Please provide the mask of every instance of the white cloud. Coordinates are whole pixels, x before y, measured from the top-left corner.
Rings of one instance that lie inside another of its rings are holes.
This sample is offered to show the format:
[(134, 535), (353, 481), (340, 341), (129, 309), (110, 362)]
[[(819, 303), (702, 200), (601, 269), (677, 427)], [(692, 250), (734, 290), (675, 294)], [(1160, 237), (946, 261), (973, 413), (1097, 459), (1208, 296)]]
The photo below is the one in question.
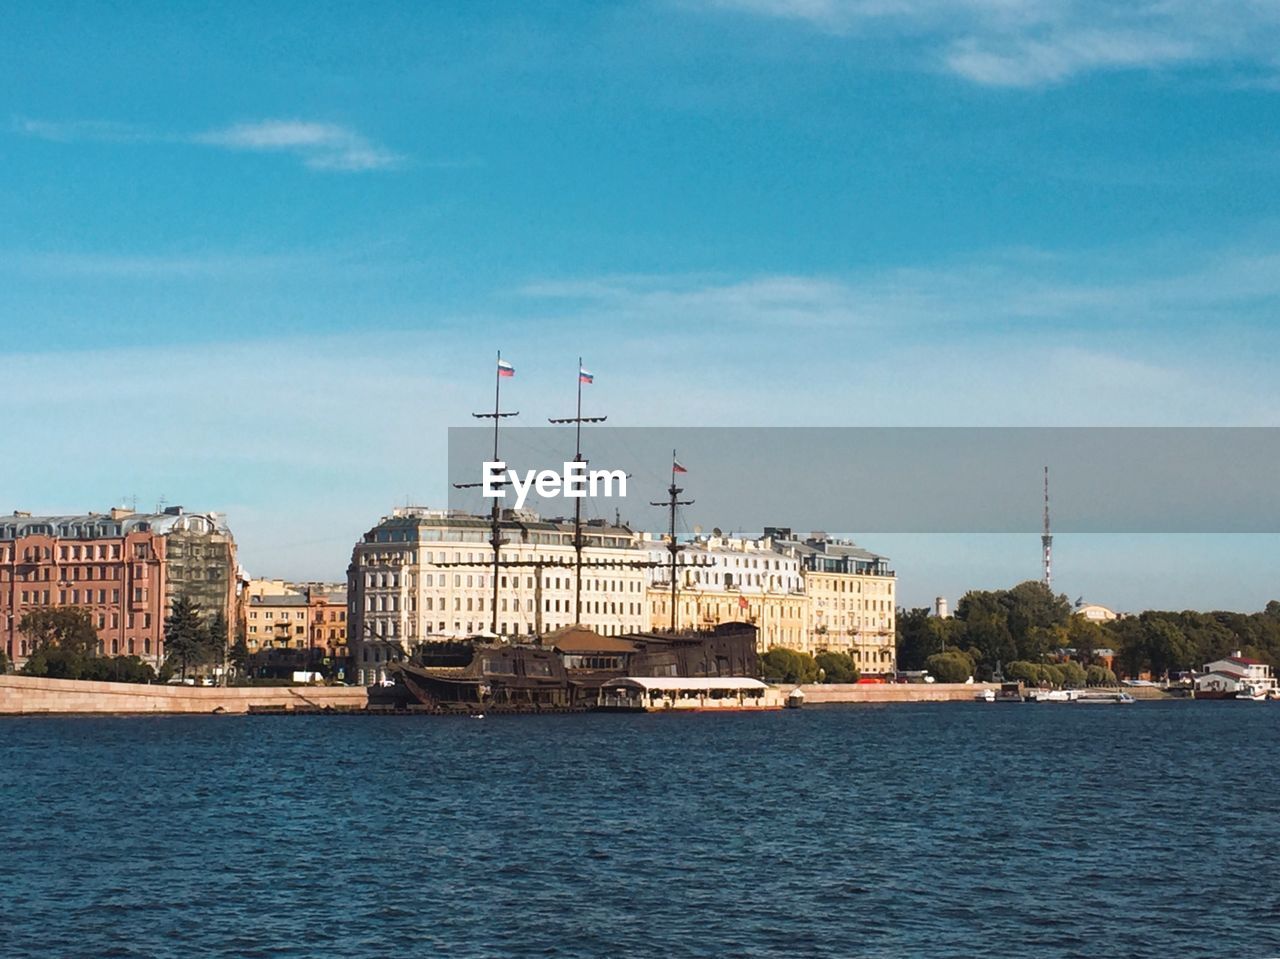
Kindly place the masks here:
[(258, 152), (282, 152), (297, 155), (308, 166), (315, 169), (353, 171), (387, 169), (403, 162), (403, 157), (372, 143), (356, 132), (342, 125), (294, 120), (263, 120), (204, 132), (191, 138), (193, 142), (234, 150)]
[(242, 152), (270, 152), (295, 156), (311, 169), (350, 172), (358, 172), (390, 169), (403, 164), (405, 157), (371, 141), (357, 131), (343, 125), (292, 119), (272, 119), (242, 123), (192, 134), (162, 133), (142, 126), (99, 120), (52, 121), (18, 117), (10, 125), (11, 130), (19, 135), (61, 143), (84, 142), (117, 143), (165, 143), (188, 144)]
[(1274, 72), (1280, 60), (1280, 6), (1263, 0), (1080, 0), (706, 0), (711, 7), (804, 22), (828, 33), (845, 36), (895, 36), (922, 45), (933, 64), (976, 83), (995, 86), (1023, 87), (1058, 82), (1088, 72), (1133, 69), (1154, 69), (1223, 62)]

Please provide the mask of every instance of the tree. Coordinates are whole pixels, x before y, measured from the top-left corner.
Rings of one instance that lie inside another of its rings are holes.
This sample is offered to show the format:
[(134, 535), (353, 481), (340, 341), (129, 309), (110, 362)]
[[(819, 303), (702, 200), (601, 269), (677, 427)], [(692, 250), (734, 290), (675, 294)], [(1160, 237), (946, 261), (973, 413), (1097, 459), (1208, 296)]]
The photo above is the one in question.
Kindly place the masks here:
[(1087, 674), (1085, 669), (1079, 663), (1072, 661), (1066, 661), (1058, 665), (1061, 675), (1061, 685), (1065, 688), (1079, 688), (1086, 685)]
[(224, 612), (220, 609), (214, 615), (208, 626), (207, 635), (207, 654), (209, 661), (219, 665), (225, 666), (228, 657), (229, 635), (228, 623)]
[(230, 651), (229, 658), (230, 663), (235, 669), (238, 675), (244, 675), (248, 669), (250, 656), (243, 630), (237, 630), (236, 640)]
[(1075, 657), (1086, 666), (1091, 663), (1097, 649), (1107, 647), (1109, 643), (1106, 632), (1101, 625), (1081, 615), (1071, 615), (1067, 628), (1065, 645), (1075, 650)]
[(930, 655), (963, 645), (965, 624), (956, 618), (938, 618), (927, 608), (918, 608), (910, 610), (900, 610), (897, 619), (897, 661), (899, 670), (920, 670), (925, 668), (925, 661)]
[(816, 654), (815, 661), (817, 668), (823, 671), (823, 683), (855, 683), (859, 677), (859, 673), (851, 657), (847, 653), (832, 651)]
[(189, 665), (199, 665), (207, 654), (209, 645), (207, 629), (201, 619), (199, 605), (182, 595), (174, 601), (165, 624), (164, 634), (167, 657), (181, 665), (181, 675), (185, 679)]
[(1089, 686), (1112, 686), (1117, 684), (1117, 678), (1115, 673), (1105, 667), (1098, 665), (1090, 665), (1086, 671), (1086, 681)]
[(0, 675), (8, 672), (11, 664), (10, 663), (7, 655), (4, 650), (0, 650)]
[(760, 658), (762, 675), (768, 679), (774, 679), (789, 683), (811, 683), (816, 680), (818, 668), (812, 655), (780, 647), (773, 647)]
[(70, 655), (91, 656), (96, 654), (99, 641), (90, 610), (76, 606), (55, 606), (34, 610), (24, 615), (19, 624), (19, 631), (23, 633), (37, 651), (52, 648), (56, 648)]
[(1020, 682), (1030, 686), (1038, 685), (1044, 680), (1045, 676), (1039, 664), (1024, 660), (1014, 660), (1004, 665), (1004, 674), (1006, 679), (1012, 682)]
[(929, 656), (926, 662), (926, 669), (937, 681), (945, 683), (963, 683), (973, 675), (974, 669), (974, 664), (968, 655), (957, 650), (949, 650)]

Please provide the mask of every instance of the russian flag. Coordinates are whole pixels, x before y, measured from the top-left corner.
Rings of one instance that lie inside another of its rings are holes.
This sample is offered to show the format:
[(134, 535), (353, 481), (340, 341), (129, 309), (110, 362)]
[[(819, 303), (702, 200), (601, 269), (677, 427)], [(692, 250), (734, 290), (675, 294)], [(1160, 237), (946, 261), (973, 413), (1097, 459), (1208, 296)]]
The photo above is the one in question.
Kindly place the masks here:
[(687, 469), (677, 462), (673, 460), (673, 473), (687, 473)]
[(594, 375), (590, 372), (580, 367), (579, 374), (579, 381), (582, 383), (591, 384), (594, 380)]
[(497, 371), (499, 376), (504, 377), (513, 377), (515, 372), (514, 367), (512, 364), (504, 360), (499, 359), (497, 363)]

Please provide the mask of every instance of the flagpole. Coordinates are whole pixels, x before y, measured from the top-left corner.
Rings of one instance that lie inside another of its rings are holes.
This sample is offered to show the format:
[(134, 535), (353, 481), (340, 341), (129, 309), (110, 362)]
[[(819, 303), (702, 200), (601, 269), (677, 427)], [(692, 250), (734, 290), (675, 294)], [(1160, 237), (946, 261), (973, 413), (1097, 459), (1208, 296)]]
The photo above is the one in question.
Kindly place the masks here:
[[(491, 633), (498, 636), (498, 615), (501, 535), (500, 523), (501, 513), (498, 499), (494, 497), (491, 514), (491, 526), (493, 554), (493, 561), (491, 609)], [(502, 376), (501, 353), (500, 348), (497, 352), (497, 363), (495, 369), (494, 447), (493, 461), (499, 463), (499, 425), (501, 417), (500, 392)]]
[[(571, 423), (575, 425), (575, 462), (584, 462), (581, 445), (582, 427), (583, 423), (603, 423), (608, 416), (584, 417), (582, 411), (582, 385), (586, 382), (591, 382), (582, 365), (582, 358), (579, 356), (577, 374), (576, 416), (572, 418), (549, 418), (548, 422), (555, 425), (566, 425)], [(582, 497), (575, 498), (573, 543), (575, 551), (575, 596), (573, 609), (575, 625), (581, 625), (582, 609), (581, 598), (584, 542), (582, 531)]]
[[(583, 547), (581, 522), (582, 498), (577, 496), (574, 501), (575, 505), (574, 522), (575, 572), (574, 625), (581, 625), (582, 605), (581, 598), (582, 582)], [(582, 358), (578, 357), (577, 384), (577, 404), (575, 421), (575, 462), (580, 462), (582, 458), (581, 445), (582, 415)]]

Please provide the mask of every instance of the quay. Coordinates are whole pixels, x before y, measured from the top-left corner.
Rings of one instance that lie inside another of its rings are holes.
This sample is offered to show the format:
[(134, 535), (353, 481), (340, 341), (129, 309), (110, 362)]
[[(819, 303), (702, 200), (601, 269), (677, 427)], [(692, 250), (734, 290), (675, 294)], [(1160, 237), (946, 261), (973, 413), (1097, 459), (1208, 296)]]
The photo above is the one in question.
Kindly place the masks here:
[[(0, 715), (19, 716), (52, 715), (268, 714), (399, 715), (469, 715), (482, 710), (448, 705), (395, 707), (369, 702), (369, 690), (363, 687), (325, 686), (202, 687), (133, 684), (0, 675)], [(830, 704), (937, 702), (971, 702), (976, 693), (992, 684), (807, 684), (799, 687), (789, 684), (776, 687), (784, 699), (796, 687), (803, 691), (806, 707)], [(529, 705), (484, 704), (482, 711), (488, 714), (530, 715), (589, 711), (582, 704), (552, 708)]]

